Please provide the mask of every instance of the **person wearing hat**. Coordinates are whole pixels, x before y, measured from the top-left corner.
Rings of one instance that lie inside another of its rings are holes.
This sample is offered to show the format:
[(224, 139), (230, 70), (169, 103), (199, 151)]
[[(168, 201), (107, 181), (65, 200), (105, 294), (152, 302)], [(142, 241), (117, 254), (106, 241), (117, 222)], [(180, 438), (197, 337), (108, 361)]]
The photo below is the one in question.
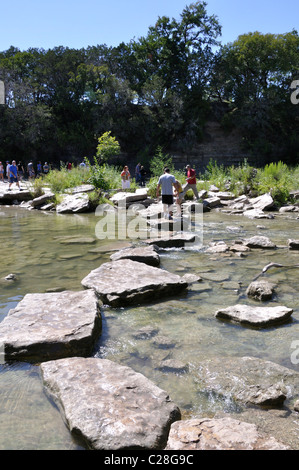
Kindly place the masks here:
[(196, 199), (200, 198), (199, 197), (196, 185), (196, 173), (194, 169), (193, 170), (189, 164), (186, 167), (187, 173), (187, 177), (186, 179), (187, 183), (184, 187), (181, 196), (183, 198), (189, 189), (193, 189), (192, 190)]

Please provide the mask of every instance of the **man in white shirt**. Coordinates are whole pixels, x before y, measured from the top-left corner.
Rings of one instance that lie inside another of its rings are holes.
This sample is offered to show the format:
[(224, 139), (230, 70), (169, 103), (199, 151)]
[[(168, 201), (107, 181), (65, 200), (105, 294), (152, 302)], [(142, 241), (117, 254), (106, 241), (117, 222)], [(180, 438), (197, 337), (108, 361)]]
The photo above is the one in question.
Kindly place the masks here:
[(172, 220), (172, 214), (171, 207), (173, 204), (173, 186), (177, 189), (177, 183), (175, 178), (170, 172), (169, 168), (164, 168), (164, 174), (160, 176), (157, 187), (157, 198), (159, 197), (160, 189), (161, 187), (164, 217)]

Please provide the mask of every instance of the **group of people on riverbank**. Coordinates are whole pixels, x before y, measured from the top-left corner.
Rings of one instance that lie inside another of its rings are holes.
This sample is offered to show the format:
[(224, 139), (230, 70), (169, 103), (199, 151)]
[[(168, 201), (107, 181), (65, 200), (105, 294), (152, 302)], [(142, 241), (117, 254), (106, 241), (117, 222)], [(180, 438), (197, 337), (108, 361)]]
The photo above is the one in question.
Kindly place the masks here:
[[(49, 172), (50, 167), (46, 161), (42, 166), (41, 162), (36, 163), (38, 164), (34, 168), (33, 162), (29, 161), (27, 165), (24, 166), (20, 160), (17, 165), (15, 160), (10, 161), (6, 161), (5, 165), (0, 160), (0, 181), (9, 183), (9, 190), (13, 183), (16, 183), (18, 187), (20, 187), (19, 183), (26, 177), (30, 180), (40, 176)], [(6, 176), (7, 182), (5, 179)]]

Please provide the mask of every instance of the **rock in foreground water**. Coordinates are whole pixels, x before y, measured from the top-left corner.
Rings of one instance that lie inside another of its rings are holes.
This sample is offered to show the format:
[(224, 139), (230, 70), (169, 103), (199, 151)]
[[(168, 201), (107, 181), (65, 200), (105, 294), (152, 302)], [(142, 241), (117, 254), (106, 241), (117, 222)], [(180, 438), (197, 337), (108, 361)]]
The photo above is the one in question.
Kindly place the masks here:
[(201, 418), (175, 422), (171, 427), (169, 438), (166, 450), (182, 450), (186, 451), (205, 450), (290, 450), (290, 448), (279, 442), (274, 438), (259, 431), (255, 425), (243, 422), (227, 417), (228, 418), (215, 419)]
[(262, 328), (287, 322), (290, 318), (293, 312), (293, 309), (283, 306), (270, 307), (266, 306), (252, 306), (239, 304), (237, 305), (228, 307), (223, 309), (219, 309), (215, 314), (216, 318), (223, 320), (228, 320), (239, 323), (245, 326), (263, 327)]
[(94, 290), (104, 303), (113, 307), (119, 307), (132, 304), (136, 304), (148, 302), (167, 296), (177, 295), (188, 287), (188, 283), (179, 276), (168, 272), (162, 269), (146, 265), (146, 264), (130, 260), (120, 260), (109, 263), (105, 263), (98, 268), (90, 272), (82, 281), (83, 286)]
[(275, 363), (252, 357), (231, 357), (214, 357), (201, 361), (197, 369), (197, 375), (201, 392), (216, 394), (228, 401), (257, 406), (271, 408), (281, 407), (284, 403), (287, 397), (289, 398), (298, 396), (299, 378), (299, 373)]
[(86, 356), (91, 354), (94, 344), (101, 332), (101, 319), (98, 299), (94, 292), (90, 290), (78, 292), (66, 291), (57, 293), (33, 294), (27, 294), (15, 309), (11, 310), (0, 324), (0, 341), (4, 348), (5, 360), (13, 359), (37, 362), (72, 356)]
[(137, 373), (128, 367), (119, 365), (109, 360), (94, 358), (68, 358), (41, 364), (41, 368), (44, 384), (48, 392), (52, 395), (65, 416), (66, 421), (71, 431), (85, 440), (89, 447), (98, 450), (144, 449), (162, 449), (166, 444), (170, 425), (180, 418), (180, 412), (177, 406), (172, 402), (167, 394), (141, 374)]

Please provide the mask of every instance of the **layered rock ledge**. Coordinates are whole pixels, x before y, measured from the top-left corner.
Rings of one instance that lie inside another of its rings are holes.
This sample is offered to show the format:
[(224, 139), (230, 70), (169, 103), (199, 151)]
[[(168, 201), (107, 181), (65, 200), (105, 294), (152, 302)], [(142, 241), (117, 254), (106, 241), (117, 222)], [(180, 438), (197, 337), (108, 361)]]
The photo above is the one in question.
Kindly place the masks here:
[(131, 368), (119, 365), (109, 360), (94, 358), (74, 358), (41, 363), (42, 378), (47, 391), (54, 399), (63, 413), (71, 432), (84, 440), (90, 448), (98, 450), (153, 449), (161, 449), (165, 447), (171, 423), (180, 419), (180, 410), (171, 400), (167, 394), (141, 374), (134, 372)]
[(162, 297), (176, 295), (187, 289), (188, 284), (184, 279), (177, 275), (156, 267), (149, 266), (140, 262), (129, 260), (120, 260), (104, 264), (89, 273), (82, 281), (82, 285), (86, 288), (94, 290), (100, 298), (104, 304), (114, 307), (119, 307), (134, 304), (149, 302)]
[(12, 360), (37, 362), (73, 356), (87, 356), (91, 355), (95, 343), (101, 332), (101, 320), (99, 300), (92, 290), (78, 292), (66, 291), (58, 293), (32, 294), (27, 294), (15, 309), (10, 310), (8, 314), (0, 324), (0, 339), (4, 352), (5, 360)]

